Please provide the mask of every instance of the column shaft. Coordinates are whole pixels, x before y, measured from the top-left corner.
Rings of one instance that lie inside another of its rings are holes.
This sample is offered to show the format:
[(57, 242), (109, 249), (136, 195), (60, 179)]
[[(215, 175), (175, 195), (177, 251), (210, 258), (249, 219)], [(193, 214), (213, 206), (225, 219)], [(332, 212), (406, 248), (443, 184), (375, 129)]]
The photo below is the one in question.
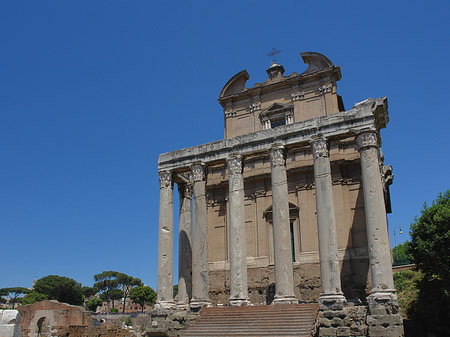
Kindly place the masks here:
[(387, 218), (382, 185), (377, 146), (378, 148), (377, 135), (375, 131), (369, 131), (359, 134), (357, 137), (361, 159), (361, 165), (366, 221), (366, 225), (372, 283), (372, 294), (379, 298), (386, 297), (392, 297), (391, 293), (395, 293), (392, 274), (391, 257), (387, 224)]
[(242, 158), (233, 155), (228, 161), (229, 183), (229, 239), (230, 261), (230, 296), (229, 301), (230, 305), (246, 305), (251, 303), (248, 298), (246, 248), (246, 232), (244, 206), (244, 183), (242, 173)]
[(200, 163), (192, 166), (193, 180), (193, 211), (192, 256), (192, 293), (191, 308), (196, 309), (201, 307), (210, 305), (209, 296), (208, 254), (207, 233), (207, 216), (206, 193), (205, 168)]
[(192, 295), (192, 251), (191, 242), (192, 220), (191, 208), (192, 194), (192, 183), (189, 182), (179, 185), (180, 206), (179, 227), (179, 248), (178, 271), (178, 308), (186, 308)]
[(270, 151), (271, 167), (272, 193), (272, 202), (274, 249), (275, 277), (275, 290), (276, 294), (273, 302), (274, 304), (297, 303), (294, 295), (293, 278), (293, 271), (291, 245), (288, 195), (287, 178), (284, 155), (282, 147), (275, 147)]
[(160, 184), (160, 196), (159, 219), (158, 255), (157, 299), (156, 308), (169, 308), (174, 306), (173, 295), (173, 189), (172, 174), (169, 172), (159, 172)]
[(317, 217), (321, 281), (322, 288), (323, 292), (320, 297), (320, 303), (326, 305), (339, 303), (344, 304), (346, 299), (342, 296), (338, 250), (335, 214), (331, 175), (331, 169), (326, 139), (318, 138), (311, 142), (314, 160), (314, 170)]

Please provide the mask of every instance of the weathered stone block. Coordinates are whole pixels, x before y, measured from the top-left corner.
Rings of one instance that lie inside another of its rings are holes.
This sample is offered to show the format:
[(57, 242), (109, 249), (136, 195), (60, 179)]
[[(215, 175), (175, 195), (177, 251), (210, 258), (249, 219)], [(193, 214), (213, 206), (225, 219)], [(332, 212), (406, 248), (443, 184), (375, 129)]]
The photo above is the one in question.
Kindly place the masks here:
[(387, 337), (387, 333), (386, 328), (379, 326), (369, 326), (368, 329), (368, 336), (371, 337)]
[(322, 337), (333, 337), (337, 336), (336, 333), (336, 329), (334, 328), (319, 328), (319, 336)]
[(331, 326), (335, 327), (339, 327), (343, 325), (343, 320), (341, 318), (335, 317), (331, 320)]
[(350, 336), (350, 328), (348, 327), (338, 327), (337, 330), (337, 334), (335, 335), (339, 336), (343, 336), (347, 337)]
[(328, 319), (324, 317), (320, 318), (319, 319), (319, 323), (321, 327), (331, 327), (331, 321)]
[(387, 334), (385, 335), (388, 337), (400, 337), (404, 336), (404, 331), (403, 326), (391, 326), (386, 329)]

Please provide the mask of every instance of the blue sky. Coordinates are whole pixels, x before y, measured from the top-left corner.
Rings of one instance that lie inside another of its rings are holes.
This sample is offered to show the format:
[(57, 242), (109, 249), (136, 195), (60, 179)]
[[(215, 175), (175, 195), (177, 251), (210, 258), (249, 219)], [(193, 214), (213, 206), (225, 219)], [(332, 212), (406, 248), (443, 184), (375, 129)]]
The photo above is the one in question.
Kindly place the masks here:
[(93, 284), (93, 275), (104, 270), (117, 270), (140, 278), (156, 289), (159, 186), (157, 172), (157, 154), (223, 138), (223, 113), (217, 99), (221, 89), (231, 76), (245, 68), (251, 75), (248, 85), (265, 80), (270, 60), (266, 55), (273, 46), (283, 51), (277, 58), (288, 74), (306, 70), (299, 53), (309, 51), (321, 52), (342, 68), (342, 79), (338, 84), (346, 109), (369, 97), (387, 96), (391, 121), (382, 134), (386, 163), (393, 165), (395, 177), (391, 192), (393, 212), (389, 217), (391, 227), (400, 226), (405, 234), (397, 236), (397, 243), (407, 239), (408, 226), (420, 212), (424, 201), (431, 202), (439, 192), (450, 188), (449, 155), (450, 26), (450, 3), (446, 1), (308, 1), (116, 1), (1, 1), (0, 6), (0, 218), (3, 256), (0, 266), (0, 286), (30, 286), (33, 279), (53, 274), (71, 277), (87, 286)]

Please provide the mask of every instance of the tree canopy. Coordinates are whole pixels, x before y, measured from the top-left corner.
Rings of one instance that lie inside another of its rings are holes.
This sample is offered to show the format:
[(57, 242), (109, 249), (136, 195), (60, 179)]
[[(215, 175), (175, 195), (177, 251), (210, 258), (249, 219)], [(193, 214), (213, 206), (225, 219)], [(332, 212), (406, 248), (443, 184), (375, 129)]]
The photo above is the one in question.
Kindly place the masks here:
[(32, 304), (36, 302), (48, 299), (46, 295), (43, 294), (36, 291), (31, 291), (31, 292), (25, 295), (22, 299), (22, 300), (21, 304), (25, 305)]
[(143, 313), (145, 304), (152, 305), (156, 302), (156, 293), (151, 287), (145, 286), (137, 286), (139, 287), (134, 287), (130, 292), (130, 297), (134, 303), (136, 303), (140, 305)]
[(23, 294), (23, 295), (27, 294), (31, 292), (31, 290), (23, 287), (11, 287), (9, 288), (4, 288), (0, 289), (0, 295), (1, 293), (4, 297), (5, 295), (9, 295), (10, 299), (9, 301), (12, 305), (13, 310), (16, 302), (21, 301), (17, 298), (19, 298), (19, 296)]
[(433, 201), (431, 206), (424, 205), (419, 218), (416, 217), (410, 231), (411, 241), (408, 245), (407, 252), (412, 256), (417, 267), (424, 272), (427, 277), (435, 276), (440, 278), (443, 282), (450, 286), (450, 189), (444, 193), (440, 193), (437, 199)]
[(34, 288), (36, 292), (46, 295), (48, 299), (66, 303), (74, 305), (82, 305), (83, 303), (82, 288), (81, 284), (72, 279), (55, 275), (50, 275), (40, 279), (36, 281)]
[(87, 310), (95, 312), (97, 309), (97, 307), (102, 305), (103, 303), (103, 302), (100, 298), (94, 297), (85, 302), (85, 306)]

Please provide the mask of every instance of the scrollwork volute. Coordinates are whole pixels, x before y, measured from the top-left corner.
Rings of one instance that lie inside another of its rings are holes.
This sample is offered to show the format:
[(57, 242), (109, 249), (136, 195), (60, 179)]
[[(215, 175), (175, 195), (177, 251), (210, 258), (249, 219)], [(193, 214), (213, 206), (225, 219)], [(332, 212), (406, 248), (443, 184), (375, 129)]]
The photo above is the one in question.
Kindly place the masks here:
[(196, 182), (205, 180), (205, 169), (204, 165), (200, 164), (196, 164), (192, 166), (192, 169), (193, 181)]
[(159, 171), (160, 188), (167, 188), (172, 186), (172, 174), (169, 172), (165, 171), (161, 171), (160, 173)]
[(277, 148), (272, 148), (270, 152), (270, 157), (271, 165), (274, 166), (284, 166), (285, 164), (284, 149), (281, 147), (275, 147)]
[(240, 174), (242, 173), (242, 158), (239, 156), (232, 156), (227, 160), (228, 164), (228, 169), (229, 175)]
[(378, 146), (377, 135), (375, 131), (367, 131), (369, 132), (364, 132), (358, 135), (356, 140), (359, 148), (359, 150), (370, 147), (376, 147)]
[(185, 182), (187, 183), (179, 184), (178, 186), (178, 190), (180, 195), (184, 198), (188, 199), (192, 199), (193, 187), (191, 182)]

